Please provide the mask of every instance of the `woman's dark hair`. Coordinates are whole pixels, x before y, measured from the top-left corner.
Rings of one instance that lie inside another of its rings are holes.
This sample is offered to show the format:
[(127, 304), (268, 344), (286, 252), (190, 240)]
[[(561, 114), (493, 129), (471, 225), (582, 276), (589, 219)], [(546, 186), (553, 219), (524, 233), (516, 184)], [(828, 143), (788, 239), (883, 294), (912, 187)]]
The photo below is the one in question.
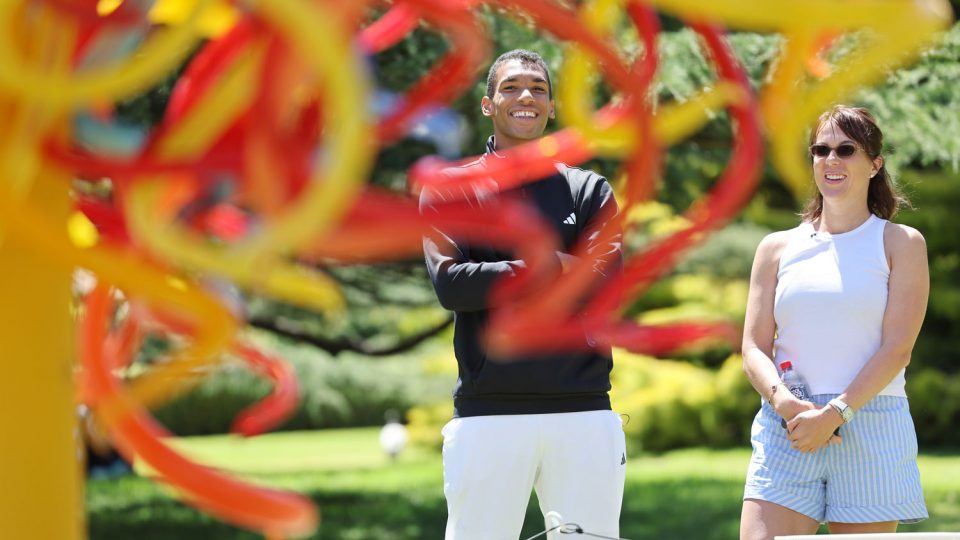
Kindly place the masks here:
[[(881, 155), (883, 146), (883, 135), (872, 114), (866, 108), (837, 105), (820, 115), (810, 134), (810, 145), (814, 144), (821, 128), (828, 123), (832, 122), (846, 135), (856, 142), (871, 161)], [(911, 207), (909, 201), (898, 189), (887, 170), (885, 163), (869, 181), (867, 206), (870, 212), (884, 219), (891, 219), (901, 207)], [(812, 221), (821, 215), (823, 208), (823, 198), (819, 190), (805, 207), (802, 217), (804, 221)]]

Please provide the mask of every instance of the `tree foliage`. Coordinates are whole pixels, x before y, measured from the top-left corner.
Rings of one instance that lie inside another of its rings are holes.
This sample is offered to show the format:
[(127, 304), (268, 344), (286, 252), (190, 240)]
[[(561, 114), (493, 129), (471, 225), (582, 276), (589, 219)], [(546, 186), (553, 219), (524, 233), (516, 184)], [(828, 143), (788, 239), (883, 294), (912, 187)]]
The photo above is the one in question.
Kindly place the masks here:
[[(953, 83), (960, 78), (960, 25), (955, 25), (932, 50), (925, 52), (915, 64), (892, 72), (883, 83), (851, 95), (847, 102), (866, 105), (876, 112), (892, 151), (890, 162), (916, 196), (918, 211), (904, 214), (903, 221), (917, 225), (928, 237), (934, 293), (925, 333), (936, 337), (917, 346), (922, 363), (931, 362), (929, 355), (942, 355), (957, 344), (949, 329), (960, 317), (960, 285), (955, 278), (960, 259), (952, 210), (947, 204), (960, 195), (957, 173), (960, 157), (960, 86)], [(421, 262), (416, 259), (386, 265), (327, 268), (341, 285), (349, 304), (346, 311), (335, 314), (316, 314), (252, 295), (248, 305), (253, 324), (318, 346), (330, 352), (355, 351), (370, 354), (393, 352), (415, 345), (441, 331), (451, 320), (435, 302)], [(733, 135), (726, 113), (719, 113), (701, 132), (669, 149), (657, 198), (679, 213), (702, 195), (726, 166)], [(683, 100), (714, 81), (714, 73), (702, 54), (695, 34), (669, 18), (659, 42), (660, 67), (654, 91), (661, 102)], [(448, 48), (444, 37), (425, 25), (397, 45), (369, 59), (378, 87), (397, 93), (411, 86)], [(494, 54), (519, 47), (541, 51), (555, 74), (559, 72), (564, 46), (552, 37), (541, 34), (527, 21), (499, 9), (485, 8), (481, 15), (493, 42)], [(741, 218), (762, 228), (780, 229), (795, 225), (798, 205), (768, 164), (759, 191)], [(782, 36), (736, 32), (728, 37), (755, 88), (761, 89), (775, 63), (783, 40)], [(405, 171), (419, 158), (435, 150), (422, 141), (404, 140), (379, 152), (371, 183), (399, 191), (406, 190)], [(730, 272), (744, 273), (743, 247), (720, 236), (712, 240), (685, 265), (686, 272), (724, 272), (723, 279), (736, 279)], [(464, 154), (479, 153), (490, 131), (489, 120), (481, 116), (478, 105), (485, 90), (486, 66), (476, 66), (477, 84), (450, 107), (464, 118), (469, 128)], [(158, 87), (117, 107), (121, 120), (149, 127), (159, 121), (178, 73)], [(617, 179), (617, 160), (596, 160), (585, 165)], [(641, 54), (631, 32), (624, 28), (622, 40), (627, 55)], [(610, 89), (600, 85), (597, 106), (610, 97)], [(727, 245), (737, 251), (736, 262), (728, 260)], [(847, 43), (842, 41), (833, 53), (844, 54)], [(649, 297), (638, 305), (656, 304), (656, 298)], [(918, 177), (914, 169), (934, 171)]]

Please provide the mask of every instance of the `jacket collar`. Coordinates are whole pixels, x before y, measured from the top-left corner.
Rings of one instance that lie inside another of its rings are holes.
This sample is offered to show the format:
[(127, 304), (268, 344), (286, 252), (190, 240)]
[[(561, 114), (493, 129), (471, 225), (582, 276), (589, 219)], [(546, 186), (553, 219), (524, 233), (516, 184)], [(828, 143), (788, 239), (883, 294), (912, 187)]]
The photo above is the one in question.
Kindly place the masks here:
[(502, 159), (505, 157), (497, 151), (495, 147), (495, 141), (494, 134), (488, 137), (486, 145), (485, 157), (490, 158), (495, 158)]

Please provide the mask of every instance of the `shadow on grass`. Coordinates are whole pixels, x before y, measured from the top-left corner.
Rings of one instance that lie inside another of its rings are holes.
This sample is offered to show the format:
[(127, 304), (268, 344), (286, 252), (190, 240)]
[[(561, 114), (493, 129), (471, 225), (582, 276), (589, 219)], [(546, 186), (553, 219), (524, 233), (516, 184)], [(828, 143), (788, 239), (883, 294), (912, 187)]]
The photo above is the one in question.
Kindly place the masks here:
[(632, 540), (696, 538), (700, 540), (728, 540), (739, 536), (739, 523), (743, 485), (742, 481), (727, 481), (712, 479), (683, 479), (627, 484), (621, 516), (621, 535)]
[[(742, 486), (734, 482), (684, 480), (627, 485), (621, 521), (621, 535), (631, 540), (673, 538), (728, 539), (736, 537)], [(365, 491), (314, 491), (307, 494), (321, 507), (322, 525), (312, 539), (339, 540), (418, 540), (443, 538), (447, 510), (441, 492), (415, 489), (397, 493), (380, 493)], [(165, 540), (170, 539), (225, 540), (258, 539), (262, 537), (224, 524), (168, 498), (155, 498), (103, 509), (90, 516), (90, 540), (134, 539), (139, 540)], [(525, 539), (543, 530), (543, 519), (535, 497), (531, 497), (520, 539)]]
[[(386, 494), (341, 491), (337, 493), (310, 493), (311, 498), (321, 507), (321, 526), (311, 539), (346, 540), (377, 540), (442, 538), (446, 515), (445, 503), (441, 497), (419, 497), (414, 494)], [(264, 538), (259, 535), (234, 528), (171, 499), (163, 499), (131, 504), (115, 510), (97, 512), (89, 518), (89, 536), (91, 540), (168, 540), (173, 538), (187, 540), (251, 540)]]
[[(738, 537), (742, 489), (742, 480), (689, 476), (677, 478), (631, 481), (627, 483), (621, 517), (621, 536), (631, 540), (696, 538), (702, 540), (724, 540)], [(320, 507), (322, 515), (321, 526), (311, 539), (338, 540), (429, 540), (442, 538), (446, 519), (445, 503), (438, 483), (431, 481), (390, 491), (382, 489), (314, 489), (306, 492)], [(258, 539), (262, 537), (221, 523), (162, 494), (160, 489), (143, 479), (129, 478), (115, 484), (95, 483), (92, 498), (96, 501), (89, 517), (90, 540), (235, 540)], [(927, 503), (933, 518), (916, 525), (901, 527), (904, 532), (956, 530), (960, 520), (960, 492), (951, 485), (950, 489), (927, 492)], [(543, 530), (543, 519), (535, 497), (531, 497), (520, 539), (525, 539)]]

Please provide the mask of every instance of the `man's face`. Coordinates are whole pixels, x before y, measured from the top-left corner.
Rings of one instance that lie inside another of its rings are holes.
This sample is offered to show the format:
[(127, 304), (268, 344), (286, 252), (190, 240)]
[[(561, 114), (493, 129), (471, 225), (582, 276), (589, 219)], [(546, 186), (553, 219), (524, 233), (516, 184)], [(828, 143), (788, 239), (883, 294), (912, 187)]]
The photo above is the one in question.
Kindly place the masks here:
[(498, 67), (496, 88), (492, 98), (484, 96), (481, 103), (482, 113), (492, 119), (497, 150), (503, 150), (540, 137), (544, 132), (548, 119), (554, 117), (554, 103), (550, 96), (550, 89), (544, 72), (534, 65), (526, 65), (515, 58)]

